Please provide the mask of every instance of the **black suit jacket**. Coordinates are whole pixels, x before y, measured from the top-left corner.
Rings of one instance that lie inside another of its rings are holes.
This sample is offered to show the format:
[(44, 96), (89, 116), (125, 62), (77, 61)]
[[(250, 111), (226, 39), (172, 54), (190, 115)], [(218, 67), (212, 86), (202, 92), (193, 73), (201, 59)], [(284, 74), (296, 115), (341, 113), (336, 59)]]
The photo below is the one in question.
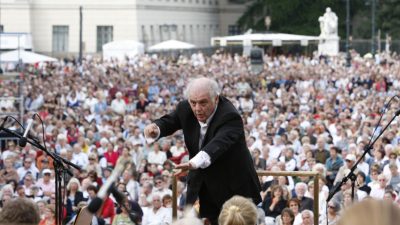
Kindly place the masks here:
[[(182, 129), (190, 158), (192, 158), (201, 150), (205, 151), (211, 157), (211, 165), (204, 169), (190, 170), (188, 177), (188, 182), (187, 203), (193, 204), (197, 197), (211, 199), (219, 208), (227, 200), (234, 195), (239, 195), (253, 199), (256, 204), (261, 202), (260, 192), (261, 188), (253, 163), (252, 158), (246, 144), (243, 124), (241, 116), (231, 102), (224, 97), (220, 96), (217, 109), (210, 123), (199, 150), (200, 124), (193, 113), (187, 100), (180, 102), (172, 113), (166, 115), (155, 121), (160, 129), (160, 137), (171, 135), (176, 131)], [(199, 196), (199, 191), (204, 185), (208, 191), (206, 196)], [(200, 208), (204, 207), (200, 202)]]
[[(82, 192), (81, 191), (77, 191), (75, 194), (74, 198), (74, 202), (73, 206), (78, 206), (79, 202), (84, 201), (85, 201), (85, 199)], [(69, 190), (67, 193), (67, 196), (69, 196), (70, 192), (69, 194)]]

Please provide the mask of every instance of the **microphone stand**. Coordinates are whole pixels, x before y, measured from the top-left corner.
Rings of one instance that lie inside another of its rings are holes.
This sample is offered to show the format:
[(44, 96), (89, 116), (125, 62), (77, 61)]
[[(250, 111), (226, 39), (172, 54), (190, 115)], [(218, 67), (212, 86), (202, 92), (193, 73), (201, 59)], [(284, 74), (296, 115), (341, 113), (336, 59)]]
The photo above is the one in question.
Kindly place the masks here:
[(331, 192), (330, 192), (326, 201), (329, 202), (336, 193), (340, 191), (342, 185), (344, 184), (350, 179), (352, 183), (351, 188), (352, 188), (351, 197), (353, 202), (354, 202), (356, 174), (355, 176), (354, 171), (356, 170), (359, 163), (372, 148), (375, 143), (385, 131), (394, 120), (396, 117), (400, 115), (400, 110), (398, 110), (389, 122), (374, 140), (370, 145), (365, 146), (364, 151), (362, 155), (356, 162), (351, 169), (347, 176), (345, 176), (339, 184), (335, 186), (335, 189)]
[[(63, 213), (62, 208), (63, 210), (63, 202), (61, 189), (61, 185), (62, 177), (68, 173), (71, 177), (73, 174), (68, 167), (65, 166), (65, 164), (73, 167), (78, 170), (81, 170), (81, 168), (71, 162), (48, 150), (38, 142), (34, 140), (27, 138), (27, 142), (33, 146), (45, 152), (53, 159), (53, 163), (55, 171), (55, 178), (56, 210), (55, 215), (56, 213), (56, 225), (62, 225)], [(20, 139), (24, 137), (8, 128), (3, 128), (4, 121), (0, 129), (11, 135)], [(6, 117), (5, 121), (8, 118)]]

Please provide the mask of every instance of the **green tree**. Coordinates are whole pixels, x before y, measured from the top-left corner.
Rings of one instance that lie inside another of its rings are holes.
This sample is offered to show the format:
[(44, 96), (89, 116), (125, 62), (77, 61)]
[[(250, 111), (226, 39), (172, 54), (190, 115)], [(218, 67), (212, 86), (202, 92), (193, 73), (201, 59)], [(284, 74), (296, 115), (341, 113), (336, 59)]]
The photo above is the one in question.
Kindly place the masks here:
[[(346, 0), (262, 0), (256, 0), (250, 5), (249, 5), (244, 14), (238, 19), (237, 24), (244, 30), (251, 28), (257, 31), (265, 31), (264, 17), (268, 15), (271, 17), (271, 23), (270, 30), (277, 32), (290, 33), (309, 35), (319, 35), (320, 33), (318, 18), (324, 14), (326, 7), (330, 7), (337, 15), (339, 19), (338, 29), (339, 31), (339, 36), (345, 37), (346, 9)], [(365, 9), (365, 0), (350, 0), (351, 6), (351, 15), (355, 15), (360, 9)]]
[(382, 0), (380, 1), (376, 1), (380, 3), (378, 4), (377, 5), (377, 12), (378, 16), (377, 29), (381, 29), (382, 33), (387, 33), (393, 37), (391, 38), (396, 38), (396, 39), (400, 38), (400, 0)]

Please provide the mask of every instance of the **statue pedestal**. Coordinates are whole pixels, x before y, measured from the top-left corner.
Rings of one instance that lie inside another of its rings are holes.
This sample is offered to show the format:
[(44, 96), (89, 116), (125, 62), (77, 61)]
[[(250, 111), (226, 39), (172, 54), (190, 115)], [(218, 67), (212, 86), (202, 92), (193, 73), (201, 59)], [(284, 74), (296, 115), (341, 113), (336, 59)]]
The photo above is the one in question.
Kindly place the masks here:
[(318, 48), (318, 54), (321, 55), (335, 56), (338, 55), (339, 51), (339, 40), (340, 40), (339, 36), (330, 36), (326, 37), (320, 36), (320, 38)]

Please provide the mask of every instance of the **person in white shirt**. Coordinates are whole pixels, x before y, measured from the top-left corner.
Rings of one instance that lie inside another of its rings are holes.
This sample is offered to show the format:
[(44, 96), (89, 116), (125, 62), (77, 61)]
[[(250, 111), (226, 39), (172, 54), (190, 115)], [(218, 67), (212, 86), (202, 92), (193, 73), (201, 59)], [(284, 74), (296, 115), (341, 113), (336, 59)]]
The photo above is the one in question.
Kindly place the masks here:
[(145, 210), (144, 213), (142, 221), (142, 225), (164, 225), (171, 224), (172, 222), (172, 214), (171, 209), (166, 208), (162, 206), (161, 198), (160, 195), (154, 194), (153, 195), (152, 202), (152, 206)]
[(24, 178), (27, 173), (31, 173), (34, 179), (36, 180), (38, 176), (39, 171), (38, 170), (36, 167), (37, 166), (32, 166), (33, 160), (30, 158), (28, 157), (24, 159), (24, 161), (23, 166), (17, 169), (17, 172), (21, 182), (23, 178)]
[(122, 94), (121, 92), (117, 92), (116, 95), (116, 99), (112, 100), (111, 105), (112, 111), (120, 115), (124, 115), (126, 111), (126, 102), (122, 98)]
[(54, 180), (51, 179), (52, 171), (49, 169), (44, 169), (42, 172), (43, 176), (44, 177), (40, 178), (36, 184), (43, 192), (44, 196), (50, 197), (50, 195), (55, 193), (55, 184)]
[(161, 176), (158, 176), (154, 178), (154, 185), (155, 185), (153, 190), (153, 194), (157, 194), (162, 198), (167, 194), (172, 196), (172, 191), (166, 187), (166, 184)]
[(375, 186), (371, 187), (371, 190), (370, 197), (377, 199), (383, 199), (385, 193), (385, 189), (387, 185), (387, 180), (385, 176), (386, 175), (380, 174), (378, 177), (379, 186)]
[(154, 151), (150, 151), (148, 154), (148, 163), (160, 165), (163, 165), (166, 160), (167, 160), (166, 153), (161, 151), (160, 150), (160, 144), (157, 142), (155, 142), (152, 147), (152, 150)]
[(82, 148), (80, 144), (76, 143), (73, 147), (73, 153), (72, 160), (71, 162), (81, 167), (82, 168), (86, 168), (89, 164), (88, 156), (87, 154), (82, 152)]
[(183, 141), (179, 139), (177, 141), (176, 139), (175, 145), (173, 145), (170, 149), (171, 152), (173, 157), (178, 157), (182, 155), (184, 152), (185, 154), (185, 149), (183, 143)]

